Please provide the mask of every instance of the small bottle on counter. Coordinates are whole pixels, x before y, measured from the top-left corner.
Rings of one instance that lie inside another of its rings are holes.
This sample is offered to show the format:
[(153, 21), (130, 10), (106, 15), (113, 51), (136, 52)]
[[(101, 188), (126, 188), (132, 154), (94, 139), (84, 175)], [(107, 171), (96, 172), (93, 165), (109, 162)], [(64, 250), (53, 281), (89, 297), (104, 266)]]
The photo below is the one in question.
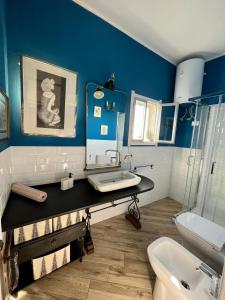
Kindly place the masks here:
[(73, 187), (74, 185), (74, 181), (73, 174), (71, 173), (69, 173), (69, 176), (65, 178), (62, 178), (61, 181), (61, 190), (67, 190)]
[(73, 173), (69, 173), (69, 177), (63, 178), (61, 180), (61, 190), (64, 191), (65, 191), (72, 188), (73, 186), (74, 177), (73, 179)]
[(72, 188), (74, 185), (74, 181), (73, 174), (71, 173), (69, 173), (68, 184), (68, 188)]

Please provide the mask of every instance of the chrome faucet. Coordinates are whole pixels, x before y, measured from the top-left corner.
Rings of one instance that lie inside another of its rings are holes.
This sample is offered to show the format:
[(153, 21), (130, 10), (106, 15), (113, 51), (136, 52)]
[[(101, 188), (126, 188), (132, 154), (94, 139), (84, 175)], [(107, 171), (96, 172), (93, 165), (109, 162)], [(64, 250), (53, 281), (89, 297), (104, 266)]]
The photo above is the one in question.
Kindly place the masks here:
[(132, 158), (134, 156), (130, 153), (128, 153), (124, 156), (124, 160), (125, 160), (129, 157)]
[(201, 263), (201, 265), (195, 270), (200, 270), (205, 273), (205, 274), (211, 278), (211, 283), (209, 289), (210, 294), (214, 297), (217, 298), (218, 298), (219, 292), (220, 283), (221, 275), (211, 268), (206, 264), (205, 263)]
[(121, 164), (120, 155), (120, 151), (119, 150), (109, 149), (105, 151), (105, 155), (107, 155), (108, 152), (112, 152), (116, 153), (116, 156), (111, 156), (111, 162), (112, 164), (112, 159), (114, 159), (115, 158), (117, 162), (117, 165), (120, 166)]

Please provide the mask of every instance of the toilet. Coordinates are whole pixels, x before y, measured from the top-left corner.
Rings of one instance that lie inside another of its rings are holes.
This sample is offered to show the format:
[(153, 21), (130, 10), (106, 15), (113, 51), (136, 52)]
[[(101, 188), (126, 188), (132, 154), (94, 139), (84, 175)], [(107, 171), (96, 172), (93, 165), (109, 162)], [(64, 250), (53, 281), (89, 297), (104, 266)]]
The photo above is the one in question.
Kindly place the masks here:
[(205, 300), (214, 299), (209, 292), (210, 283), (211, 285), (210, 277), (198, 269), (202, 262), (202, 261), (187, 250), (182, 246), (173, 240), (167, 237), (162, 237), (150, 244), (147, 249), (149, 260), (156, 275), (156, 281), (153, 294), (154, 300)]

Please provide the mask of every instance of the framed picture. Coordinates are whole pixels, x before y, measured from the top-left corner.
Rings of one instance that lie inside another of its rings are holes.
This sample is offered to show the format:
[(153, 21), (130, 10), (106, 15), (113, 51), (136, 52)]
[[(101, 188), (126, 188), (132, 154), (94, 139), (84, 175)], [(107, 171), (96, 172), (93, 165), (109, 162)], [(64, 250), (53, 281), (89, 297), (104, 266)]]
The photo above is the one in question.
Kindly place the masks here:
[(22, 116), (22, 129), (24, 134), (33, 135), (41, 135), (63, 137), (76, 137), (76, 109), (77, 105), (76, 96), (77, 74), (54, 65), (28, 57), (24, 56), (22, 58), (22, 100), (22, 107), (23, 111)]
[(101, 135), (107, 136), (108, 134), (108, 125), (101, 125)]
[(101, 118), (102, 111), (102, 107), (96, 106), (94, 106), (94, 117)]
[(0, 141), (9, 138), (9, 101), (8, 97), (4, 94), (4, 92), (0, 90)]

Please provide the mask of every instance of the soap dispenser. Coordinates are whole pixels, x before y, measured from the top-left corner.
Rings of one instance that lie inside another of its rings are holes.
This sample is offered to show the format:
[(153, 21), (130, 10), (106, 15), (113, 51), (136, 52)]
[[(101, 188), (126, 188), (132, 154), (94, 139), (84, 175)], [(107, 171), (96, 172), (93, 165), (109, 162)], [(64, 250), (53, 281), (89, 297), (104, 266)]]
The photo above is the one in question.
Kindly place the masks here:
[(61, 181), (61, 190), (64, 191), (68, 189), (69, 187), (69, 179), (67, 178), (62, 178)]
[(72, 188), (74, 186), (74, 182), (73, 173), (69, 173), (68, 184), (68, 188)]

